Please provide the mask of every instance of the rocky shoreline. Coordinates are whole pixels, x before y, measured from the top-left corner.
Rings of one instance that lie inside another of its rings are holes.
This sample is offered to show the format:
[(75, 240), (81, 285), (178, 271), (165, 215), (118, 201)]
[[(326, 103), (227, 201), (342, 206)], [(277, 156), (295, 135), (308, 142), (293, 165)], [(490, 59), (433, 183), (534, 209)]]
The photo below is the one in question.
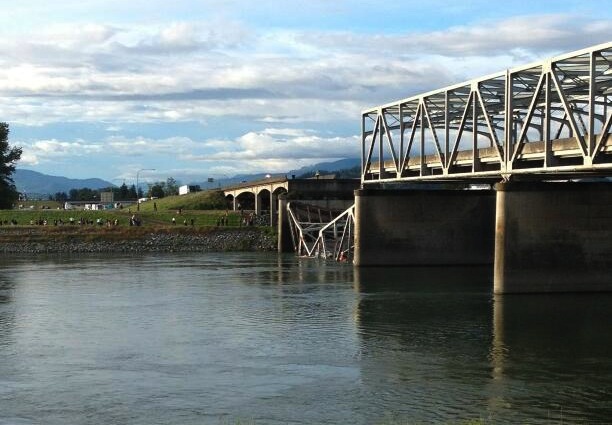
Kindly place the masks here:
[(271, 232), (256, 228), (243, 228), (239, 229), (225, 228), (213, 229), (203, 232), (176, 232), (164, 230), (142, 230), (138, 233), (120, 234), (113, 232), (90, 232), (86, 233), (72, 232), (51, 232), (35, 228), (5, 228), (0, 231), (0, 252), (5, 254), (78, 253), (127, 253), (222, 252), (238, 252), (275, 251), (277, 247), (276, 235)]

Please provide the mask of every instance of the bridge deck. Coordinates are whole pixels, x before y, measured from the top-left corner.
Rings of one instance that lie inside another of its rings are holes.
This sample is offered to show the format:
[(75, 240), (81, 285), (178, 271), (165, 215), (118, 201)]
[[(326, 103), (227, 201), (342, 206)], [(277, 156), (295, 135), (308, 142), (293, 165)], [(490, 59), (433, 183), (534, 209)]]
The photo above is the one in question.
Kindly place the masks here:
[[(408, 160), (402, 173), (399, 177), (396, 172), (395, 164), (391, 159), (384, 162), (384, 179), (419, 180), (429, 180), (438, 178), (452, 179), (454, 175), (463, 179), (465, 173), (456, 172), (449, 174), (444, 174), (443, 159), (437, 154), (424, 155), (424, 165), (427, 171), (421, 173), (422, 166), (420, 157), (413, 157)], [(532, 165), (526, 169), (515, 169), (513, 173), (536, 173), (539, 168), (537, 161), (542, 162), (542, 155), (545, 151), (545, 141), (526, 143), (521, 154), (516, 157), (521, 160), (523, 165)], [(481, 165), (481, 171), (473, 177), (491, 175), (496, 178), (499, 174), (500, 156), (497, 149), (492, 147), (476, 149), (478, 161)], [(577, 146), (577, 142), (575, 138), (551, 140), (551, 148), (553, 157), (563, 160), (582, 159), (582, 152)], [(471, 169), (474, 161), (473, 150), (457, 151), (456, 163), (456, 170), (470, 168), (469, 174), (472, 174)], [(379, 180), (380, 165), (377, 160), (372, 162), (370, 177)], [(591, 174), (601, 174), (608, 175), (610, 171), (604, 162), (604, 167), (599, 167), (595, 164)], [(605, 155), (612, 155), (612, 137), (601, 148), (601, 153)], [(563, 172), (563, 167), (557, 167), (557, 173), (564, 174), (572, 174), (574, 169), (571, 165), (564, 168), (570, 168)], [(580, 173), (586, 173), (585, 169)]]

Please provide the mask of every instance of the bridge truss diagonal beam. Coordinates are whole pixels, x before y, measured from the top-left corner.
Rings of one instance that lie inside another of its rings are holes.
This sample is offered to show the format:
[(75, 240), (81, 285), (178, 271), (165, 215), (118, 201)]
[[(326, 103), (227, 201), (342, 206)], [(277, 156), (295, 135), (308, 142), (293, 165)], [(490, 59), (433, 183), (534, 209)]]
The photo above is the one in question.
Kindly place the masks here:
[(612, 109), (612, 41), (526, 65), (372, 108), (362, 113), (362, 184), (399, 181), (450, 180), (480, 179), (499, 180), (522, 174), (549, 176), (598, 175), (612, 176), (612, 140), (610, 136)]

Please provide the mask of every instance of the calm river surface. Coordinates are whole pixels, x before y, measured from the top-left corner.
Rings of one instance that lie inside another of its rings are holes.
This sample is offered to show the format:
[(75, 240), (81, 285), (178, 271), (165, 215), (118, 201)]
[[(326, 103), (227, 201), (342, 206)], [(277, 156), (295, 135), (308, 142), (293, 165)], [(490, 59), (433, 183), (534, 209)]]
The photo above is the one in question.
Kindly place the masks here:
[(612, 294), (572, 295), (491, 296), (491, 270), (466, 268), (376, 269), (355, 270), (350, 266), (269, 254), (203, 254), (130, 257), (4, 258), (0, 262), (0, 424), (235, 424), (239, 421), (258, 424), (382, 424), (398, 418), (407, 423), (446, 423), (481, 418), (490, 423), (612, 423)]

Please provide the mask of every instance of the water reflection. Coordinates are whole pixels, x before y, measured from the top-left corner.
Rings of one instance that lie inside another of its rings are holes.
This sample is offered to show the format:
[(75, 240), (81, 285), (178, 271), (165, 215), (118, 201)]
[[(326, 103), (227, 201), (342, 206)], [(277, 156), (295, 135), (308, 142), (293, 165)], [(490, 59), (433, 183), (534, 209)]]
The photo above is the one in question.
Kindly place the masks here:
[(13, 293), (15, 286), (15, 284), (10, 275), (4, 270), (0, 269), (0, 344), (0, 348), (8, 344), (7, 340), (12, 333), (13, 327), (14, 329), (15, 315), (11, 303), (13, 299)]
[(372, 398), (388, 409), (392, 406), (395, 413), (412, 421), (446, 421), (452, 419), (479, 417), (484, 410), (482, 384), (488, 377), (488, 364), (489, 344), (492, 338), (489, 324), (491, 315), (489, 272), (487, 268), (467, 268), (463, 267), (441, 268), (394, 268), (390, 269), (366, 268), (355, 270), (355, 284), (361, 294), (357, 316), (363, 349), (361, 364), (362, 377)]
[(606, 423), (612, 415), (612, 337), (609, 331), (612, 315), (612, 294), (502, 296), (491, 298), (490, 270), (479, 268), (409, 268), (383, 269), (369, 268), (355, 270), (355, 287), (361, 295), (355, 315), (362, 345), (361, 374), (368, 394), (382, 407), (394, 406), (398, 415), (416, 421), (446, 421), (450, 418), (486, 418), (498, 423), (514, 423), (528, 421), (547, 423), (551, 421)]
[(497, 405), (501, 405), (511, 410), (519, 406), (527, 417), (568, 422), (608, 422), (612, 416), (612, 339), (610, 331), (612, 320), (612, 294), (555, 294), (551, 295), (516, 295), (495, 297), (493, 322), (494, 336), (491, 351), (492, 375), (494, 383), (489, 390), (494, 393)]
[(612, 300), (611, 295), (574, 295), (492, 297), (490, 268), (367, 268), (266, 254), (239, 254), (66, 257), (0, 260), (0, 400), (0, 423), (5, 423), (218, 424), (226, 417), (253, 418), (257, 424), (376, 424), (389, 414), (420, 423), (453, 423), (462, 419), (485, 418), (494, 423), (604, 423), (611, 417), (612, 359), (610, 331)]
[[(359, 376), (355, 359), (358, 343), (352, 314), (356, 298), (352, 288), (352, 267), (343, 268), (276, 255), (248, 254), (172, 255), (125, 257), (15, 259), (6, 265), (15, 279), (12, 299), (8, 303), (19, 315), (20, 326), (0, 359), (0, 422), (62, 424), (70, 423), (147, 424), (218, 424), (223, 417), (253, 418), (265, 424), (305, 423), (346, 423), (347, 418), (363, 424), (354, 408), (360, 398), (350, 389), (358, 387)], [(12, 375), (2, 369), (15, 371)]]

